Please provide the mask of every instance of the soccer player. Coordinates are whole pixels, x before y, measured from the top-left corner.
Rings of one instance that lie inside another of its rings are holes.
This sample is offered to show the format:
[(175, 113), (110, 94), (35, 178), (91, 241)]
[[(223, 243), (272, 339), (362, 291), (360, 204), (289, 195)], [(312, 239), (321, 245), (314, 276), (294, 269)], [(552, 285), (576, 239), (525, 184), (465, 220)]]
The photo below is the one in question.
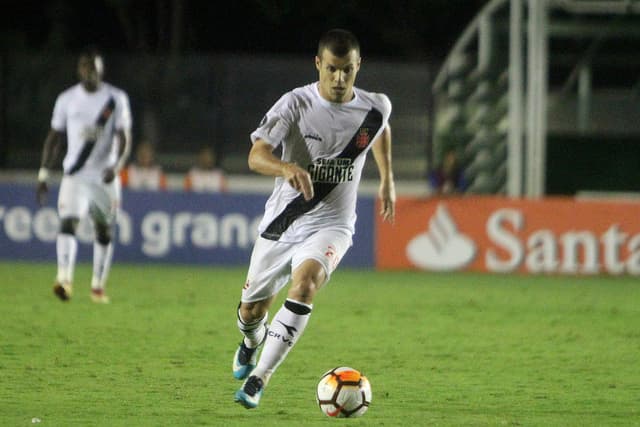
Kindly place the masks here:
[(78, 56), (77, 71), (80, 82), (64, 91), (57, 97), (53, 111), (50, 130), (45, 138), (40, 169), (38, 175), (37, 198), (40, 205), (45, 203), (48, 190), (47, 183), (49, 172), (66, 137), (66, 151), (63, 161), (63, 175), (60, 185), (58, 200), (58, 214), (60, 218), (60, 227), (56, 242), (57, 260), (57, 275), (53, 290), (56, 296), (65, 302), (71, 298), (77, 248), (76, 229), (81, 218), (90, 215), (95, 229), (95, 239), (93, 249), (93, 273), (91, 281), (91, 299), (98, 303), (108, 303), (109, 299), (105, 293), (105, 285), (110, 268), (113, 254), (112, 231), (121, 198), (119, 171), (123, 167), (130, 152), (132, 117), (127, 93), (102, 80), (104, 67), (102, 57), (96, 50), (90, 49)]
[[(245, 381), (235, 395), (235, 401), (247, 408), (257, 407), (265, 388), (273, 374), (302, 335), (311, 313), (315, 294), (326, 283), (352, 243), (356, 214), (357, 191), (367, 152), (372, 150), (380, 175), (379, 195), (383, 220), (393, 221), (395, 213), (395, 190), (391, 159), (391, 132), (388, 122), (391, 111), (391, 103), (386, 95), (366, 91), (353, 86), (361, 64), (359, 41), (350, 31), (334, 29), (325, 33), (319, 41), (315, 63), (319, 76), (318, 81), (295, 89), (283, 95), (271, 108), (251, 136), (252, 146), (248, 158), (249, 167), (257, 173), (275, 177), (274, 190), (266, 203), (264, 216), (259, 226), (259, 236), (254, 246), (237, 313), (237, 324), (243, 336), (235, 355), (232, 366), (234, 377)], [(276, 296), (290, 282), (287, 297), (267, 327), (268, 311)], [(280, 159), (272, 152), (281, 145), (282, 151)], [(260, 346), (262, 350), (259, 361), (257, 357)]]

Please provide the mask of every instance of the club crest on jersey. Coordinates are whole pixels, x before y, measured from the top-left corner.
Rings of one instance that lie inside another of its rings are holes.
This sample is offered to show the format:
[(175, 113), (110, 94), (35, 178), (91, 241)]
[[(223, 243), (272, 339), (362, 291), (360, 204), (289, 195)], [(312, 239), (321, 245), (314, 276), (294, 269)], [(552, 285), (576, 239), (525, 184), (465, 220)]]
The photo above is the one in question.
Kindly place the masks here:
[(356, 138), (356, 146), (361, 149), (366, 147), (369, 144), (370, 140), (369, 129), (367, 128), (360, 128), (360, 129)]

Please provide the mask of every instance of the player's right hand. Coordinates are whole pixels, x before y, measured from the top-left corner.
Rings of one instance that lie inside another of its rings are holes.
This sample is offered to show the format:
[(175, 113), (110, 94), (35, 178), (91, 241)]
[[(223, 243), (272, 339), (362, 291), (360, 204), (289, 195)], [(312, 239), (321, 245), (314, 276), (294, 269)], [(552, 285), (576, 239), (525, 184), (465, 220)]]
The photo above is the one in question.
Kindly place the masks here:
[(44, 206), (47, 200), (48, 188), (47, 183), (43, 181), (41, 181), (40, 183), (39, 181), (36, 191), (36, 196), (39, 206)]
[(288, 163), (284, 169), (284, 177), (291, 186), (296, 190), (302, 193), (306, 201), (313, 199), (314, 193), (313, 184), (309, 173), (294, 163)]

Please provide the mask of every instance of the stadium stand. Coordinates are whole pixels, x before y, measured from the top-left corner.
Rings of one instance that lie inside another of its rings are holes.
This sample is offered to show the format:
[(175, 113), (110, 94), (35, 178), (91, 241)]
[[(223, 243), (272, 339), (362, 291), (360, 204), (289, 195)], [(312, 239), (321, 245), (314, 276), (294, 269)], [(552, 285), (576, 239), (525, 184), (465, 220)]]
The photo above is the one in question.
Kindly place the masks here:
[[(461, 35), (434, 80), (434, 127), (431, 153), (437, 165), (442, 152), (453, 145), (461, 155), (469, 185), (467, 192), (477, 194), (502, 194), (537, 197), (550, 192), (569, 193), (579, 191), (581, 184), (566, 187), (560, 180), (566, 177), (565, 171), (578, 156), (592, 156), (599, 152), (582, 150), (576, 141), (596, 138), (603, 144), (628, 144), (623, 152), (640, 153), (637, 138), (640, 134), (639, 114), (640, 62), (636, 53), (640, 48), (640, 2), (632, 0), (492, 0), (482, 9)], [(625, 185), (621, 182), (609, 186)]]

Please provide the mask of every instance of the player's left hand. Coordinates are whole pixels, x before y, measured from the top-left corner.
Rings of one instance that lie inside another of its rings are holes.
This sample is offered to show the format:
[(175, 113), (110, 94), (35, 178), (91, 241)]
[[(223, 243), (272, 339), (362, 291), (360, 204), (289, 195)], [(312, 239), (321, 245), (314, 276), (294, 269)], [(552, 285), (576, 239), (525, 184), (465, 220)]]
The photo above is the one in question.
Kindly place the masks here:
[(103, 171), (103, 177), (102, 175), (103, 181), (104, 183), (108, 183), (112, 182), (115, 178), (115, 170), (114, 172), (113, 168), (108, 168)]
[(384, 220), (394, 224), (395, 218), (395, 207), (396, 199), (395, 186), (393, 181), (388, 181), (384, 180), (386, 181), (381, 182), (379, 189), (380, 209), (380, 214)]

